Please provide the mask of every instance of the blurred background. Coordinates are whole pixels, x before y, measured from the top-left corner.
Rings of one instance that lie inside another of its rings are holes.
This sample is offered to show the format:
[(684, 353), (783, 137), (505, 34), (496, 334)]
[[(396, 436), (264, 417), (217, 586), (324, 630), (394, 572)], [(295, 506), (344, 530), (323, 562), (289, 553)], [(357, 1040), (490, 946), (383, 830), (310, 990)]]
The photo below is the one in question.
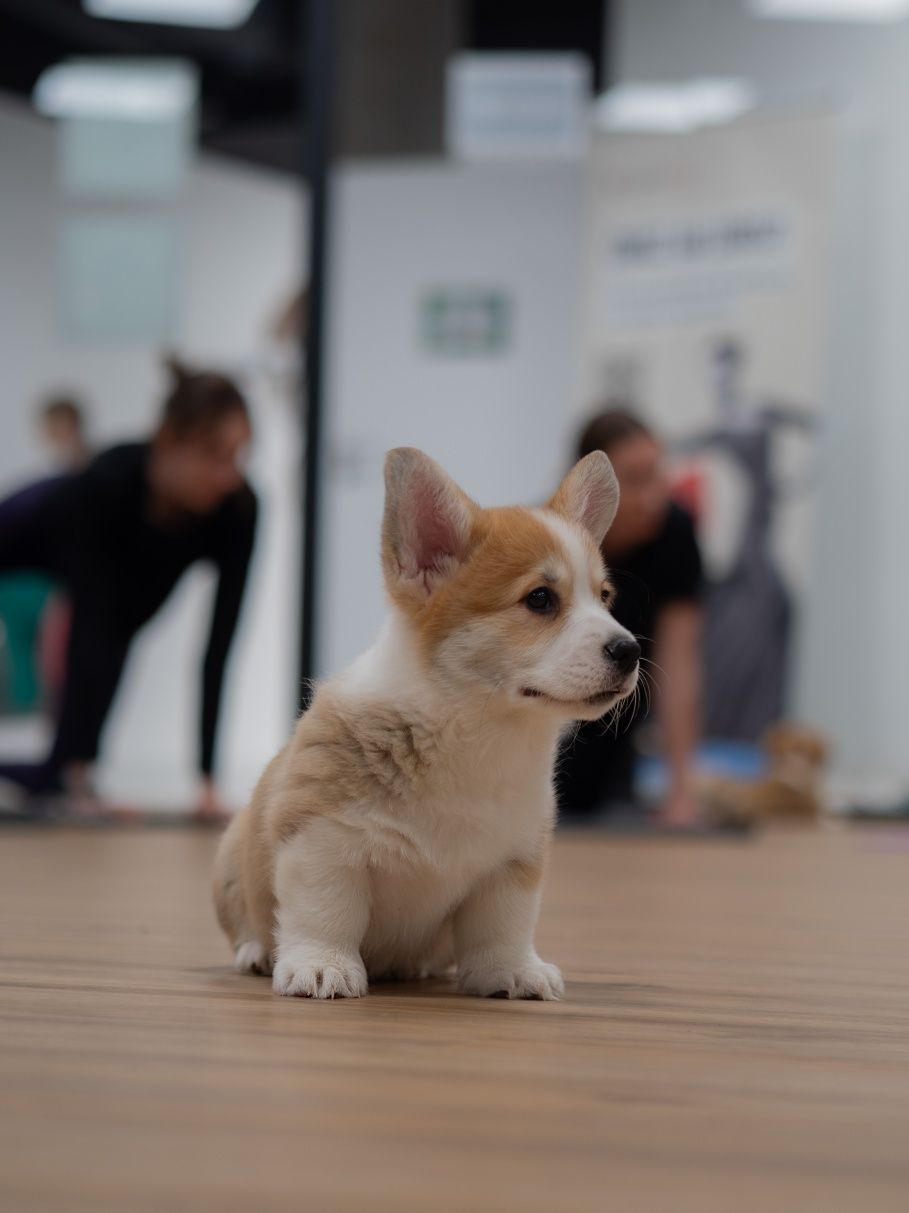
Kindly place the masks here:
[[(337, 670), (373, 638), (384, 609), (377, 554), (384, 450), (399, 444), (425, 448), (483, 504), (545, 501), (575, 456), (582, 426), (606, 406), (633, 412), (659, 437), (672, 498), (692, 516), (703, 560), (703, 687), (697, 763), (759, 775), (767, 726), (797, 720), (830, 747), (829, 803), (898, 811), (909, 787), (905, 560), (909, 279), (905, 274), (909, 177), (902, 118), (909, 107), (909, 2), (896, 0), (420, 0), (0, 0), (0, 498), (61, 472), (71, 476), (98, 451), (154, 434), (171, 385), (163, 355), (228, 377), (246, 399), (253, 434), (246, 474), (259, 502), (256, 543), (221, 700), (217, 774), (224, 802), (238, 805), (288, 732), (307, 676)], [(105, 797), (155, 809), (192, 802), (201, 664), (216, 575), (196, 560), (137, 634), (104, 731), (95, 780)], [(68, 587), (6, 570), (0, 581), (0, 758), (40, 758), (53, 736)]]

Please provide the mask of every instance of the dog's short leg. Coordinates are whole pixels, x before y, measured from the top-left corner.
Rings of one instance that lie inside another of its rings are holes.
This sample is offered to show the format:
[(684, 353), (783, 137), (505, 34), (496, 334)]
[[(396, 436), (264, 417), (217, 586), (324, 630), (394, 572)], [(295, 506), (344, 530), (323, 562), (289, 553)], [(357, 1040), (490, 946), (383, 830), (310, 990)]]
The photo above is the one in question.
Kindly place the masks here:
[(306, 824), (301, 831), (278, 848), (274, 882), (277, 899), (277, 951), (272, 984), (278, 994), (313, 998), (358, 997), (367, 993), (367, 975), (359, 950), (369, 917), (369, 886), (365, 868), (352, 861), (349, 832), (329, 819), (319, 818)]
[(483, 880), (460, 906), (454, 917), (455, 948), (458, 967), (458, 985), (462, 991), (480, 996), (551, 1000), (560, 998), (565, 990), (558, 968), (540, 960), (534, 948), (533, 935), (539, 910), (541, 872), (533, 866), (516, 862), (505, 866)]
[(219, 922), (229, 939), (234, 950), (234, 965), (237, 972), (269, 975), (272, 970), (268, 949), (257, 937), (249, 917), (241, 875), (242, 854), (247, 842), (249, 811), (245, 810), (237, 814), (232, 820), (220, 841), (216, 857), (214, 877), (214, 901)]
[(272, 971), (271, 959), (262, 944), (256, 939), (241, 942), (235, 950), (234, 965), (237, 972), (264, 975), (270, 975)]

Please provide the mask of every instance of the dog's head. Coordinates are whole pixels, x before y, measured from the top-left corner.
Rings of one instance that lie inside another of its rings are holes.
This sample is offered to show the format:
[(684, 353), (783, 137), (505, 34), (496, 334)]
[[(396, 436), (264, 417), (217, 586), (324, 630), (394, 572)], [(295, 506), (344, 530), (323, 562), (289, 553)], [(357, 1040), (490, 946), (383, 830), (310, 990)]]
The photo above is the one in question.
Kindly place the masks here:
[(447, 685), (502, 696), (533, 711), (548, 711), (566, 719), (597, 719), (634, 689), (638, 676), (639, 644), (608, 612), (612, 594), (599, 548), (615, 515), (619, 494), (615, 475), (607, 456), (597, 451), (576, 464), (545, 508), (479, 508), (429, 456), (411, 448), (391, 450), (386, 461), (386, 495), (382, 555), (386, 586), (393, 601), (417, 631), (425, 658)]

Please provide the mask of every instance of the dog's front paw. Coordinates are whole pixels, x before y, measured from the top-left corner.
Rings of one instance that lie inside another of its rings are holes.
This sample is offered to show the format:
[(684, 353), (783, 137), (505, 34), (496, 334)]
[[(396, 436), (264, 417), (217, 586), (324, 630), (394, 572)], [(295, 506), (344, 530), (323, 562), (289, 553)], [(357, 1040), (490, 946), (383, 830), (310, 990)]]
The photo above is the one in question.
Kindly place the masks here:
[(266, 949), (257, 940), (250, 940), (239, 945), (235, 952), (234, 965), (237, 972), (264, 975), (270, 975), (272, 971), (271, 959)]
[(273, 989), (279, 995), (325, 999), (362, 997), (366, 995), (368, 987), (366, 970), (359, 955), (349, 956), (333, 952), (320, 956), (309, 949), (299, 951), (292, 949), (288, 951), (279, 951), (273, 974)]
[(564, 994), (564, 983), (558, 968), (533, 956), (517, 965), (499, 964), (487, 961), (475, 965), (468, 961), (459, 966), (458, 987), (463, 992), (482, 997), (496, 997), (518, 999), (559, 1000)]

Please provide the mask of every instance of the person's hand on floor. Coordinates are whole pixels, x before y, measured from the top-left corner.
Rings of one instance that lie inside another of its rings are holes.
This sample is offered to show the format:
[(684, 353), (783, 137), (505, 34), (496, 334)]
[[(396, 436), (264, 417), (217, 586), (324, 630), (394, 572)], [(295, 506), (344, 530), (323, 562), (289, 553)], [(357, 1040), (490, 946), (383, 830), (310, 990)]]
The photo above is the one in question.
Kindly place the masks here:
[(703, 814), (698, 800), (686, 787), (671, 791), (656, 814), (656, 823), (660, 826), (675, 829), (697, 828), (702, 822)]

